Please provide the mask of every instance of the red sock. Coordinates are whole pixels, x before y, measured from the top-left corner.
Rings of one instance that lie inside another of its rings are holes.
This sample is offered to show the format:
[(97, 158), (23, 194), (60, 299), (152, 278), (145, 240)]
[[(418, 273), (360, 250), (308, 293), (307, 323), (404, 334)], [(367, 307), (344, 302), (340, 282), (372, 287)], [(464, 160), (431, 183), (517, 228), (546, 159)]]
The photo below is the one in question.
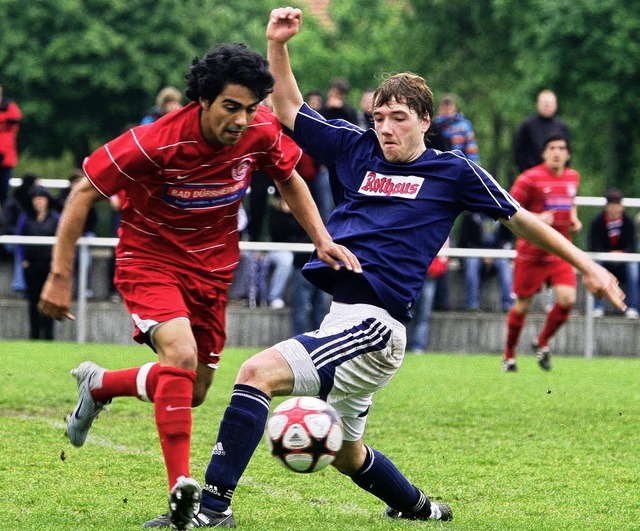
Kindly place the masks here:
[(525, 323), (527, 314), (525, 313), (519, 314), (514, 307), (509, 312), (507, 320), (507, 336), (505, 350), (503, 356), (505, 360), (515, 359), (515, 348), (518, 344), (521, 331)]
[(180, 476), (190, 477), (189, 465), (190, 453), (190, 444), (192, 421), (191, 409), (192, 405), (193, 385), (196, 378), (196, 372), (172, 367), (162, 366), (159, 371), (158, 382), (155, 394), (155, 418), (167, 470), (170, 490)]
[(548, 312), (544, 326), (538, 337), (538, 346), (543, 347), (547, 346), (549, 340), (557, 331), (569, 318), (572, 308), (573, 307), (564, 307), (556, 302), (549, 312)]
[(113, 398), (123, 396), (135, 396), (142, 400), (153, 402), (153, 399), (157, 385), (160, 363), (149, 363), (141, 367), (132, 368), (117, 370), (109, 370), (104, 373), (102, 387), (91, 389), (91, 394), (95, 400), (102, 403), (106, 403)]

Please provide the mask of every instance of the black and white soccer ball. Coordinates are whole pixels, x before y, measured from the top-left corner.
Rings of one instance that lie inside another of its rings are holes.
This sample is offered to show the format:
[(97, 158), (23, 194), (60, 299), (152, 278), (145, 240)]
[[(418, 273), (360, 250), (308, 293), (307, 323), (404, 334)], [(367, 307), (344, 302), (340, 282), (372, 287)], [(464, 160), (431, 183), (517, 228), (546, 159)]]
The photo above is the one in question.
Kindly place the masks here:
[(343, 429), (340, 417), (334, 408), (322, 400), (314, 397), (294, 397), (285, 401), (274, 410), (266, 425), (265, 436), (266, 441), (272, 455), (278, 459), (284, 466), (296, 472), (303, 473), (317, 472), (331, 463), (335, 458), (342, 445), (343, 439)]

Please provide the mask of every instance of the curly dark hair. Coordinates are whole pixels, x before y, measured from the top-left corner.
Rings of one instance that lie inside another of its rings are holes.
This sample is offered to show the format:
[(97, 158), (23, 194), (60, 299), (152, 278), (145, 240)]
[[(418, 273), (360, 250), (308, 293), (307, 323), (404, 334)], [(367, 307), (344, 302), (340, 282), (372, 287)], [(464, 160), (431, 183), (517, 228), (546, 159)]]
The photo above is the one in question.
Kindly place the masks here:
[(267, 60), (259, 54), (248, 49), (244, 43), (225, 43), (218, 45), (202, 58), (194, 57), (189, 71), (185, 77), (187, 85), (186, 96), (192, 101), (198, 101), (200, 97), (212, 103), (228, 84), (237, 84), (249, 88), (255, 95), (257, 100), (263, 100), (268, 94), (272, 92), (275, 81), (269, 69)]

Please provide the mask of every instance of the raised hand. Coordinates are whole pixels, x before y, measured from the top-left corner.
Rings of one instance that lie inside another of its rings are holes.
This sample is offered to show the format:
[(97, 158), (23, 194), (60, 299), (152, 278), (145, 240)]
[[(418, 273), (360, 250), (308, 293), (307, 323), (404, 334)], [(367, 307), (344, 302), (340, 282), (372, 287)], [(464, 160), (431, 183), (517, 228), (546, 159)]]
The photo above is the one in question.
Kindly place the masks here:
[(302, 24), (302, 12), (299, 8), (285, 7), (272, 10), (267, 28), (266, 34), (267, 40), (281, 43), (285, 43), (298, 32)]

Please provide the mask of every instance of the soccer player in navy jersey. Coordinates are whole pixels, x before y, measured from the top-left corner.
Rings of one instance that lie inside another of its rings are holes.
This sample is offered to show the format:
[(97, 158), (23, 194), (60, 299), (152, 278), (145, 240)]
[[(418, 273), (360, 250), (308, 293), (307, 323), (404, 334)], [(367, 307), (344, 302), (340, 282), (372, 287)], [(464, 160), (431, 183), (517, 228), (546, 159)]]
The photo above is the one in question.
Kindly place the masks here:
[[(298, 395), (320, 396), (341, 414), (346, 439), (333, 465), (356, 484), (387, 503), (384, 514), (389, 518), (450, 520), (453, 512), (447, 504), (430, 500), (397, 469), (390, 459), (364, 443), (362, 439), (374, 393), (386, 385), (403, 362), (406, 342), (405, 327), (429, 266), (446, 239), (457, 216), (464, 210), (481, 211), (504, 223), (516, 233), (561, 256), (582, 271), (587, 288), (599, 296), (607, 295), (618, 308), (624, 306), (616, 278), (568, 241), (524, 209), (485, 171), (459, 152), (441, 152), (426, 148), (424, 138), (433, 116), (433, 95), (422, 77), (401, 73), (385, 80), (375, 92), (373, 113), (375, 128), (366, 131), (341, 120), (329, 121), (305, 105), (290, 67), (286, 42), (301, 29), (302, 11), (291, 7), (273, 10), (267, 27), (268, 57), (276, 82), (272, 98), (277, 115), (303, 149), (330, 169), (336, 207), (326, 226), (335, 241), (348, 247), (358, 259), (363, 271), (327, 268), (314, 253), (303, 272), (310, 281), (333, 295), (333, 304), (320, 329), (286, 340), (251, 357), (239, 370), (230, 403), (223, 416), (209, 466), (206, 471), (200, 511), (193, 520), (193, 527), (234, 527), (234, 516), (230, 506), (233, 492), (263, 434), (272, 396)], [(145, 523), (143, 527), (168, 527), (168, 518), (161, 517)]]
[(115, 283), (134, 322), (136, 341), (148, 344), (157, 354), (159, 360), (140, 367), (111, 371), (87, 361), (72, 371), (78, 382), (79, 400), (67, 423), (67, 433), (73, 445), (83, 446), (92, 423), (104, 406), (117, 396), (132, 396), (154, 403), (155, 419), (169, 479), (171, 523), (178, 529), (188, 528), (200, 498), (200, 486), (190, 476), (189, 465), (192, 407), (202, 403), (214, 376), (226, 338), (225, 315), (228, 288), (239, 260), (238, 211), (254, 170), (260, 169), (271, 178), (325, 261), (333, 266), (358, 268), (357, 260), (347, 249), (332, 242), (303, 179), (293, 170), (302, 152), (284, 132), (272, 111), (258, 104), (271, 92), (274, 80), (263, 57), (240, 44), (224, 44), (193, 62), (187, 77), (187, 96), (192, 103), (147, 125), (140, 125), (109, 142), (85, 159), (83, 167), (86, 177), (72, 192), (64, 208), (53, 253), (52, 269), (41, 296), (40, 311), (55, 319), (74, 318), (70, 310), (74, 250), (92, 203), (123, 191), (126, 196), (117, 246)]

